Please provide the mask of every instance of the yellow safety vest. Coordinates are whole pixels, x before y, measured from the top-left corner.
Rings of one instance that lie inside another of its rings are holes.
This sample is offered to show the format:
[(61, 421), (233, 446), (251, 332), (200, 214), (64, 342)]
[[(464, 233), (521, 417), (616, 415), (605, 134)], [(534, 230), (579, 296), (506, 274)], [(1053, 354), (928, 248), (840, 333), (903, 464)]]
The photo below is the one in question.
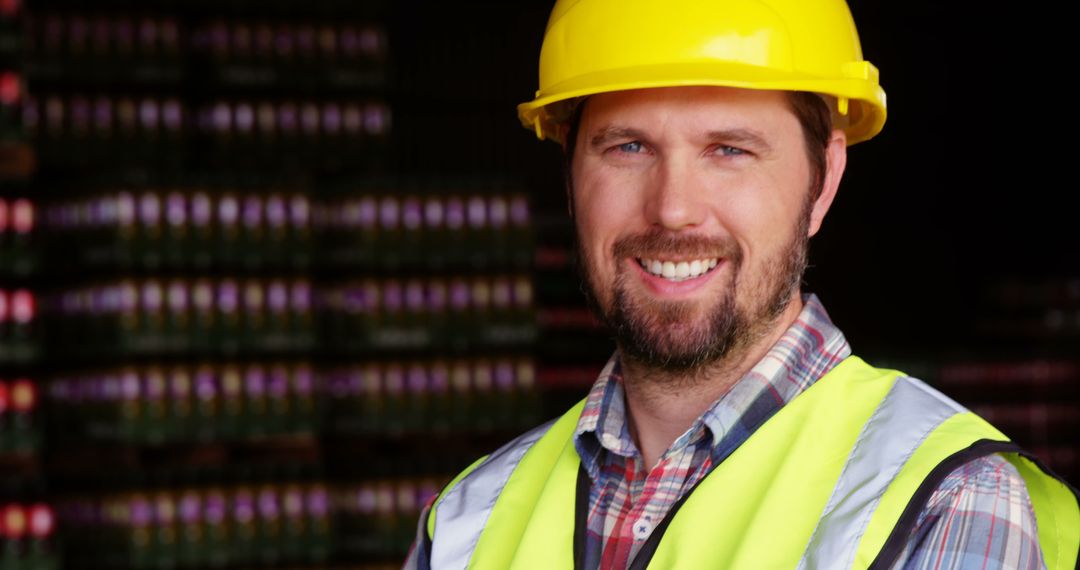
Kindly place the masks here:
[[(630, 568), (741, 569), (888, 568), (901, 552), (918, 515), (941, 479), (966, 461), (1000, 452), (1024, 477), (1034, 508), (1044, 558), (1049, 570), (1076, 569), (1080, 547), (1080, 512), (1076, 492), (1023, 452), (992, 426), (925, 384), (894, 371), (878, 370), (851, 356), (778, 411), (680, 501), (653, 532)], [(419, 552), (421, 567), (495, 569), (567, 569), (581, 567), (589, 484), (572, 441), (583, 401), (556, 421), (530, 431), (469, 468), (448, 485), (433, 506)]]

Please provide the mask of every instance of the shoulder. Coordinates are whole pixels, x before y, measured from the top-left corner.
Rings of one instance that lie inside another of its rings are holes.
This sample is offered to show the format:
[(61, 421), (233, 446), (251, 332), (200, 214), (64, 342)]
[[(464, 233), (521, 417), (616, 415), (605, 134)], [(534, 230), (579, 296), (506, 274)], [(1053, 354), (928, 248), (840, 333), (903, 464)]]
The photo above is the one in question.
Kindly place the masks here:
[(452, 488), (455, 484), (472, 475), (495, 469), (503, 470), (508, 469), (512, 470), (527, 450), (550, 430), (556, 420), (551, 420), (543, 424), (531, 429), (506, 443), (489, 455), (480, 459), (458, 475), (447, 487), (444, 493)]
[(453, 528), (456, 536), (478, 536), (497, 497), (501, 492), (514, 468), (528, 449), (547, 433), (557, 421), (553, 420), (534, 428), (510, 441), (488, 456), (481, 457), (451, 480), (438, 495), (423, 509), (418, 524), (417, 533), (404, 568), (412, 570), (424, 570), (431, 567), (431, 559), (435, 543), (440, 542), (442, 551), (452, 551), (446, 556), (463, 555), (459, 550), (466, 545), (436, 539), (436, 528)]
[[(545, 447), (544, 442), (550, 442), (553, 438), (561, 448), (564, 439), (572, 436), (573, 430), (582, 411), (585, 401), (582, 400), (561, 416), (536, 427), (513, 439), (488, 456), (475, 463), (454, 479), (443, 492), (439, 500), (454, 492), (456, 488), (461, 487), (461, 483), (494, 477), (503, 483), (529, 450), (535, 447)], [(481, 486), (487, 487), (491, 486), (492, 481), (484, 481)], [(500, 490), (503, 484), (498, 484), (496, 490)]]
[(1007, 501), (1027, 504), (1026, 510), (1030, 510), (1030, 501), (1024, 480), (1016, 468), (999, 454), (992, 454), (966, 462), (947, 475), (938, 486), (927, 503), (926, 511), (940, 510), (956, 503), (958, 499), (977, 500), (983, 496)]
[(921, 434), (919, 448), (930, 439), (934, 442), (929, 448), (941, 450), (928, 461), (942, 468), (957, 459), (932, 488), (908, 533), (899, 556), (891, 566), (895, 569), (915, 570), (926, 568), (942, 569), (981, 568), (985, 570), (1002, 569), (1035, 569), (1044, 567), (1032, 501), (1023, 476), (1010, 461), (982, 445), (1005, 444), (1009, 439), (984, 420), (939, 391), (914, 377), (898, 372), (892, 390), (875, 414), (892, 420), (884, 431)]
[[(489, 455), (480, 458), (453, 478), (440, 493), (429, 510), (436, 511), (438, 507), (448, 502), (458, 502), (464, 499), (463, 495), (468, 495), (468, 506), (490, 505), (501, 490), (512, 472), (526, 452), (553, 427), (557, 420), (553, 420), (536, 427), (513, 439)], [(434, 535), (434, 518), (430, 518), (429, 534)], [(484, 496), (485, 500), (477, 501), (477, 496)]]
[(1013, 465), (999, 455), (992, 454), (966, 462), (952, 471), (939, 483), (922, 510), (910, 535), (904, 552), (893, 568), (917, 569), (926, 567), (941, 568), (964, 568), (968, 567), (1034, 569), (1044, 567), (1034, 512), (1024, 479)]

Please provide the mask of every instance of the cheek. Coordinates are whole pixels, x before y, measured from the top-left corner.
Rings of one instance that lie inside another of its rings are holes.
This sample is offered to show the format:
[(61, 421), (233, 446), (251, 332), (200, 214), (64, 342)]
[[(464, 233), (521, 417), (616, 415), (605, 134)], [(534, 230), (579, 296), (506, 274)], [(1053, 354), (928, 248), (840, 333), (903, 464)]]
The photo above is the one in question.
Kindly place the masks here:
[(613, 244), (620, 237), (634, 232), (640, 223), (635, 217), (635, 213), (640, 214), (640, 206), (635, 203), (635, 196), (640, 194), (634, 191), (632, 182), (610, 177), (584, 175), (576, 178), (574, 192), (575, 220), (579, 237), (583, 246), (601, 263), (611, 263), (610, 255)]
[(792, 231), (798, 224), (807, 187), (799, 183), (805, 179), (783, 168), (772, 168), (749, 173), (739, 186), (741, 189), (737, 196), (725, 201), (725, 206), (719, 214), (739, 240), (747, 253), (755, 254), (769, 253), (776, 245), (788, 242)]
[(744, 263), (752, 259), (763, 246), (772, 232), (771, 228), (779, 224), (779, 211), (774, 200), (770, 195), (769, 181), (758, 175), (744, 175), (739, 177), (726, 177), (722, 182), (712, 186), (715, 191), (713, 200), (709, 201), (710, 217), (715, 220), (716, 232), (728, 236), (736, 241), (744, 256)]

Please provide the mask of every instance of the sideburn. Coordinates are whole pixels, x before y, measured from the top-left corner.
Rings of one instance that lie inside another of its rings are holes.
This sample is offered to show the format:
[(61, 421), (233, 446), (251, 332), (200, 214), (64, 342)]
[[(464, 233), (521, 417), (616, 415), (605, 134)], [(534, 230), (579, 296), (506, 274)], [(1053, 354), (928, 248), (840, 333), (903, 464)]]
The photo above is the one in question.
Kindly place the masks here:
[(577, 141), (577, 137), (583, 112), (589, 98), (586, 98), (578, 104), (574, 110), (569, 121), (564, 146), (563, 164), (564, 182), (569, 214), (572, 220), (575, 216), (573, 197), (573, 159), (575, 152)]

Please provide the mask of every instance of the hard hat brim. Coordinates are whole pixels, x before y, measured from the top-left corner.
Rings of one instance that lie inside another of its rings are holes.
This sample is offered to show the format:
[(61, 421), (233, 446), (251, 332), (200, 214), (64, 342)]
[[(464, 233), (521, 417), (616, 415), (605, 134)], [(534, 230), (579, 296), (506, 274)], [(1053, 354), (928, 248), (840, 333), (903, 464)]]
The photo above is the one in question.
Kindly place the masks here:
[(581, 98), (600, 93), (639, 89), (686, 86), (717, 86), (749, 89), (815, 92), (845, 100), (846, 112), (836, 119), (847, 135), (849, 145), (869, 139), (882, 130), (886, 117), (885, 93), (875, 80), (858, 76), (834, 78), (824, 78), (780, 71), (770, 68), (712, 61), (642, 66), (601, 71), (577, 76), (537, 92), (535, 100), (518, 105), (518, 115), (523, 126), (534, 131), (541, 140), (548, 138), (562, 143), (560, 130), (555, 127), (568, 119), (576, 101)]

